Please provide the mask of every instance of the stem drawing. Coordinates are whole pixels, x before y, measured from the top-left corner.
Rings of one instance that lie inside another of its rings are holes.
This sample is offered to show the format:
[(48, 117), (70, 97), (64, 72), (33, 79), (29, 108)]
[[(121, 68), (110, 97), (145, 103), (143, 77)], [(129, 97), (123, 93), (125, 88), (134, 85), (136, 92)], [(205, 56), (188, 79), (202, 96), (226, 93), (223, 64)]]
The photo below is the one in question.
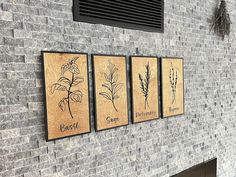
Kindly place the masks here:
[(176, 100), (176, 90), (178, 78), (178, 72), (176, 71), (175, 70), (173, 66), (173, 63), (171, 62), (170, 74), (169, 76), (171, 89), (171, 93), (172, 97), (171, 95), (172, 101), (172, 103), (173, 105)]
[(115, 100), (119, 99), (118, 91), (122, 88), (123, 84), (124, 83), (118, 83), (118, 79), (119, 75), (117, 74), (118, 68), (114, 65), (116, 64), (112, 64), (110, 60), (107, 66), (107, 71), (108, 72), (104, 73), (104, 78), (106, 82), (102, 84), (102, 87), (107, 91), (101, 92), (98, 94), (102, 96), (111, 102), (113, 107), (116, 112), (118, 112), (118, 110), (115, 104)]
[(139, 73), (140, 87), (142, 93), (144, 97), (144, 101), (145, 103), (144, 107), (146, 110), (147, 106), (149, 109), (148, 97), (149, 99), (149, 90), (150, 86), (149, 88), (150, 83), (151, 73), (149, 62), (148, 62), (146, 66), (145, 64), (145, 71), (146, 69), (144, 77)]
[[(71, 102), (82, 102), (83, 93), (79, 90), (73, 90), (72, 92), (73, 87), (74, 87), (84, 82), (84, 78), (81, 76), (79, 76), (80, 72), (78, 65), (76, 64), (76, 60), (80, 59), (78, 58), (80, 57), (77, 57), (70, 59), (69, 62), (61, 66), (61, 76), (56, 83), (54, 83), (51, 87), (51, 93), (54, 94), (56, 90), (57, 91), (63, 91), (67, 92), (67, 96), (63, 98), (59, 101), (58, 106), (62, 111), (65, 111), (67, 105), (69, 113), (72, 119), (74, 118), (71, 108)], [(68, 72), (71, 74), (71, 78), (66, 77), (64, 73)]]

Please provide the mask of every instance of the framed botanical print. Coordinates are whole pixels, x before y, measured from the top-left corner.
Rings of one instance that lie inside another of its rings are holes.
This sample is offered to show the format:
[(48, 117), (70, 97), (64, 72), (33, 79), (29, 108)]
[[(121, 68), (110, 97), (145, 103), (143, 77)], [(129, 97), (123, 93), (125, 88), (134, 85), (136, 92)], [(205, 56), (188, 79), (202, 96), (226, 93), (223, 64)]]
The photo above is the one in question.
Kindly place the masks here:
[(121, 126), (128, 125), (129, 121), (128, 120), (128, 104), (127, 83), (126, 60), (125, 56), (96, 55), (95, 55), (92, 55), (94, 84), (95, 116), (95, 127), (96, 131), (108, 129)]
[(159, 104), (159, 59), (156, 57), (133, 56), (132, 56), (130, 59), (131, 67), (131, 86), (132, 108), (132, 122), (135, 123), (143, 122), (145, 121), (158, 119), (160, 117)]
[(55, 52), (42, 52), (43, 60), (44, 77), (45, 89), (45, 97), (46, 105), (45, 103), (46, 117), (46, 127), (47, 131), (46, 136), (47, 141), (53, 140), (57, 139), (90, 132), (91, 129), (90, 122), (89, 95), (88, 74), (88, 59), (87, 54), (77, 53)]
[(161, 95), (162, 101), (161, 99), (162, 107), (162, 117), (167, 117), (184, 114), (184, 76), (183, 63), (183, 59), (181, 58), (162, 58), (161, 61)]

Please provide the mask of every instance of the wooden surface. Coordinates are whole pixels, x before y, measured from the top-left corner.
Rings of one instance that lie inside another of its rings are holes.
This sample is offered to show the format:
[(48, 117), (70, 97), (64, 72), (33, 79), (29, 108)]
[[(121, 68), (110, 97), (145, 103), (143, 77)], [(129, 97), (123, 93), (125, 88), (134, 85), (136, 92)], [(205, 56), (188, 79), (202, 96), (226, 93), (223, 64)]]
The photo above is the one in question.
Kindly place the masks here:
[[(132, 96), (132, 114), (133, 122), (136, 123), (159, 118), (159, 110), (158, 97), (159, 93), (158, 86), (158, 69), (157, 65), (158, 61), (158, 58), (150, 57), (133, 57), (131, 58), (132, 84), (132, 88), (131, 92)], [(148, 85), (148, 89), (147, 91), (146, 87), (145, 81), (150, 80)], [(147, 72), (147, 68), (149, 65), (150, 71), (151, 72)], [(145, 79), (150, 75), (149, 79)], [(144, 87), (142, 87), (142, 84), (144, 84)], [(151, 73), (149, 74), (146, 73)], [(142, 82), (140, 81), (143, 80)]]
[[(90, 131), (90, 126), (89, 105), (88, 94), (87, 59), (87, 55), (83, 54), (74, 54), (52, 53), (43, 53), (44, 63), (45, 84), (46, 94), (46, 100), (47, 118), (48, 140), (50, 140), (64, 137), (78, 134), (85, 133)], [(74, 73), (74, 77), (80, 77), (81, 79), (76, 81), (80, 81), (82, 82), (76, 85), (71, 87), (71, 92), (80, 93), (78, 90), (82, 92), (82, 97), (77, 98), (82, 100), (76, 100), (76, 95), (69, 95), (74, 97), (70, 99), (70, 103), (71, 115), (69, 109), (68, 102), (60, 102), (64, 98), (68, 97), (68, 91), (65, 90), (64, 87), (61, 87), (57, 84), (61, 84), (69, 89), (69, 85), (65, 79), (60, 81), (58, 80), (62, 77), (72, 80), (72, 73), (64, 67), (65, 72), (63, 75), (61, 70), (62, 66), (69, 62), (71, 58), (75, 57), (79, 57), (76, 61), (74, 66), (78, 65), (78, 70)], [(64, 111), (61, 109), (63, 107)]]
[[(163, 117), (167, 117), (177, 115), (183, 114), (184, 112), (184, 92), (183, 63), (183, 59), (175, 58), (163, 58), (162, 61), (162, 74), (161, 72), (162, 78), (162, 101)], [(174, 73), (174, 77), (172, 77), (172, 82), (173, 80), (172, 84), (174, 84), (176, 79), (176, 71), (177, 73), (177, 82), (176, 86), (175, 99), (173, 99), (174, 97), (173, 91), (171, 86), (170, 75), (173, 76), (173, 72)]]
[[(113, 56), (100, 56), (96, 55), (93, 57), (94, 69), (95, 91), (96, 116), (96, 131), (107, 129), (124, 125), (127, 125), (128, 123), (127, 87), (126, 64), (125, 57)], [(104, 86), (104, 84), (110, 88), (111, 84), (110, 85), (109, 80), (105, 79), (106, 76), (109, 76), (110, 70), (109, 70), (112, 66), (115, 71), (113, 80), (116, 85), (112, 86), (119, 88), (115, 95), (113, 96), (118, 98), (114, 100), (114, 104), (109, 98), (112, 98), (112, 95), (108, 88)]]

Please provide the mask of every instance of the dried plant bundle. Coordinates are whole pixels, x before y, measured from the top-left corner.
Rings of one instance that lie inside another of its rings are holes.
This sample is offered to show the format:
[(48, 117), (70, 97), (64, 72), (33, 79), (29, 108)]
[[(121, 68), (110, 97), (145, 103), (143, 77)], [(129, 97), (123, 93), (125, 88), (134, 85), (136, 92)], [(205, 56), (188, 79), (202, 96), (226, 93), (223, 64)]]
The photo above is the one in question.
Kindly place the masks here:
[(211, 30), (214, 29), (214, 32), (224, 40), (225, 36), (230, 34), (230, 30), (231, 22), (230, 17), (228, 13), (225, 0), (221, 0), (220, 6), (215, 9), (215, 10), (213, 22), (211, 29)]

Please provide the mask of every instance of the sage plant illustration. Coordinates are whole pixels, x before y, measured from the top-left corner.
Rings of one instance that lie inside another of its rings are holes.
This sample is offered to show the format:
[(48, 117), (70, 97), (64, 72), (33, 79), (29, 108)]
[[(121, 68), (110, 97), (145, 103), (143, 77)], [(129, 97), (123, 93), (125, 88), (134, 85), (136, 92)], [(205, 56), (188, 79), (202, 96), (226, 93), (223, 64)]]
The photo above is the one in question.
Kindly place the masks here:
[[(58, 105), (61, 110), (64, 111), (66, 110), (66, 107), (68, 107), (68, 110), (70, 115), (73, 120), (74, 117), (71, 108), (71, 102), (80, 102), (81, 104), (82, 100), (83, 94), (81, 90), (73, 90), (73, 86), (74, 87), (80, 84), (84, 81), (84, 78), (82, 76), (78, 76), (80, 75), (80, 71), (78, 66), (76, 63), (76, 62), (79, 58), (80, 57), (76, 57), (71, 59), (67, 63), (61, 66), (61, 76), (56, 83), (54, 83), (51, 87), (51, 93), (53, 94), (56, 92), (54, 91), (66, 92), (67, 94), (67, 96), (62, 98), (59, 102)], [(64, 73), (68, 73), (68, 71), (71, 76), (71, 78), (66, 77)]]
[(105, 73), (104, 74), (105, 83), (102, 84), (102, 86), (105, 90), (105, 91), (98, 93), (106, 99), (110, 101), (115, 111), (118, 112), (118, 110), (115, 104), (115, 100), (119, 99), (118, 91), (122, 88), (123, 84), (124, 83), (118, 83), (118, 76), (119, 78), (118, 72), (117, 74), (118, 69), (110, 60), (107, 66), (107, 72)]
[(173, 105), (176, 100), (176, 90), (178, 78), (178, 72), (174, 69), (172, 61), (171, 63), (170, 74), (169, 76), (171, 89), (171, 95), (172, 103)]
[(139, 72), (140, 88), (142, 93), (144, 97), (144, 104), (145, 102), (144, 106), (145, 110), (148, 106), (149, 107), (148, 99), (149, 97), (149, 88), (150, 90), (149, 84), (150, 86), (151, 72), (149, 62), (145, 65), (145, 73), (143, 77)]

